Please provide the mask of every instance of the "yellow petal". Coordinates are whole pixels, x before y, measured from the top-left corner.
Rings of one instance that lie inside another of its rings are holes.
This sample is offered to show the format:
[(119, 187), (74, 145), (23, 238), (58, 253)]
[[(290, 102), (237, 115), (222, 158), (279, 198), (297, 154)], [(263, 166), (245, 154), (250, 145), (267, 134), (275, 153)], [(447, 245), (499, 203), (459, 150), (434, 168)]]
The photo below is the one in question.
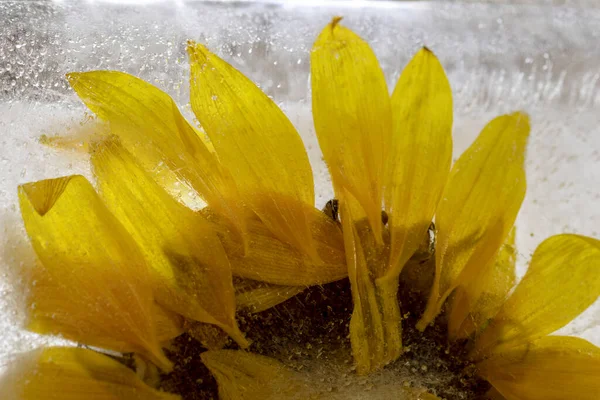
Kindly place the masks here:
[(305, 290), (307, 286), (291, 286), (275, 285), (262, 282), (245, 279), (239, 279), (233, 283), (236, 291), (236, 303), (238, 309), (246, 309), (253, 313), (260, 312), (275, 306), (291, 298)]
[(234, 276), (277, 285), (292, 286), (309, 286), (326, 283), (345, 278), (347, 274), (345, 260), (343, 239), (338, 224), (330, 219), (321, 212), (313, 208), (311, 212), (311, 236), (317, 247), (317, 252), (322, 262), (315, 262), (290, 245), (281, 241), (257, 218), (251, 218), (247, 220), (248, 231), (246, 238), (249, 245), (244, 255), (242, 245), (228, 223), (208, 208), (201, 211), (212, 222), (214, 227), (218, 232), (231, 263)]
[(432, 52), (423, 47), (415, 56), (402, 72), (391, 99), (393, 118), (393, 134), (390, 148), (385, 188), (386, 208), (389, 218), (392, 245), (389, 265), (391, 269), (385, 274), (389, 277), (394, 277), (398, 275), (405, 264), (418, 248), (429, 227), (448, 177), (452, 155), (452, 98), (451, 89), (442, 66)]
[(478, 364), (479, 374), (486, 379), (508, 400), (563, 400), (567, 399), (588, 400), (596, 400), (600, 391), (600, 349), (592, 344), (580, 338), (564, 336), (548, 336), (529, 344), (508, 350)]
[(483, 130), (475, 141), (461, 156), (453, 167), (436, 214), (436, 275), (426, 310), (417, 327), (422, 330), (436, 317), (449, 294), (460, 284), (465, 285), (477, 275), (478, 270), (494, 260), (497, 253), (513, 225), (525, 194), (526, 184), (524, 165), (524, 154), (530, 128), (527, 115), (520, 113), (515, 113), (494, 118)]
[(352, 287), (354, 309), (350, 326), (350, 337), (358, 374), (364, 374), (382, 367), (399, 356), (401, 349), (399, 309), (395, 295), (398, 283), (398, 274), (376, 286), (375, 279), (383, 275), (382, 265), (386, 266), (388, 253), (382, 246), (384, 239), (381, 217), (385, 171), (388, 149), (391, 143), (392, 121), (389, 95), (383, 73), (372, 50), (361, 38), (348, 29), (339, 25), (340, 18), (335, 18), (318, 36), (311, 53), (311, 81), (313, 97), (313, 112), (317, 136), (332, 177), (334, 188), (342, 210), (342, 222), (349, 277)]
[[(349, 278), (351, 284), (354, 307), (350, 323), (350, 337), (353, 355), (356, 365), (357, 373), (362, 375), (376, 370), (395, 360), (400, 356), (402, 348), (401, 337), (401, 317), (397, 298), (398, 280), (386, 280), (376, 285), (375, 278), (380, 272), (389, 256), (389, 246), (382, 248), (377, 245), (372, 231), (360, 206), (350, 193), (346, 192), (340, 199), (340, 207)], [(384, 231), (383, 241), (389, 243), (389, 235)]]
[(177, 314), (169, 311), (156, 303), (154, 306), (154, 319), (157, 338), (161, 343), (170, 341), (184, 332), (183, 325), (184, 327), (184, 318)]
[(154, 331), (153, 310), (153, 300), (149, 287), (147, 267), (139, 249), (123, 227), (107, 209), (89, 183), (80, 175), (25, 184), (19, 187), (19, 195), (21, 211), (27, 232), (43, 267), (34, 269), (30, 299), (30, 319), (28, 328), (39, 333), (60, 334), (69, 339), (95, 346), (126, 352), (139, 352), (163, 368), (170, 369), (170, 363), (163, 354)]
[(516, 260), (515, 237), (515, 229), (513, 228), (506, 241), (500, 250), (495, 261), (479, 269), (479, 276), (464, 286), (459, 286), (454, 295), (448, 322), (449, 338), (453, 340), (460, 338), (465, 338), (483, 329), (490, 319), (494, 317), (506, 299), (515, 282), (515, 264)]
[(501, 352), (505, 349), (526, 343), (553, 332), (564, 326), (596, 301), (600, 295), (600, 241), (582, 236), (565, 234), (551, 237), (540, 244), (534, 253), (527, 273), (487, 328), (476, 341), (473, 354), (479, 356), (489, 352)]
[(179, 396), (158, 391), (145, 384), (134, 372), (114, 359), (94, 351), (80, 348), (53, 347), (33, 351), (20, 355), (11, 363), (8, 371), (0, 381), (0, 390), (3, 400), (178, 400)]
[(381, 213), (383, 197), (383, 186), (386, 155), (391, 141), (392, 123), (389, 94), (383, 73), (373, 52), (367, 43), (349, 29), (339, 25), (340, 17), (334, 19), (321, 33), (313, 46), (311, 53), (311, 68), (312, 106), (316, 133), (336, 190), (343, 188), (348, 191), (356, 198), (366, 214), (377, 239), (380, 244), (382, 232)]
[(187, 182), (199, 193), (210, 206), (227, 216), (235, 224), (238, 229), (243, 230), (243, 220), (236, 187), (229, 173), (219, 162), (216, 156), (207, 147), (197, 132), (182, 116), (173, 100), (165, 93), (148, 83), (131, 75), (115, 71), (93, 71), (82, 73), (71, 73), (67, 75), (70, 84), (87, 106), (101, 119), (110, 123), (111, 133), (117, 135), (125, 147), (137, 157), (144, 168), (152, 173), (154, 178), (164, 187), (174, 181), (173, 175), (178, 176), (180, 180)]
[(301, 381), (298, 376), (275, 360), (270, 358), (241, 351), (231, 350), (220, 350), (218, 351), (208, 351), (201, 354), (201, 359), (216, 379), (219, 386), (219, 399), (224, 400), (256, 400), (296, 398), (308, 398), (293, 396), (303, 390)]
[(107, 141), (98, 145), (92, 155), (92, 163), (103, 199), (108, 207), (138, 244), (154, 274), (155, 296), (161, 305), (190, 319), (218, 325), (243, 346), (247, 344), (235, 321), (235, 295), (232, 282), (231, 267), (224, 250), (210, 223), (203, 218), (201, 214), (195, 213), (175, 200), (156, 184), (131, 155), (117, 141)]
[(314, 187), (311, 167), (302, 140), (291, 123), (275, 103), (245, 76), (200, 44), (189, 43), (188, 50), (191, 66), (191, 104), (194, 112), (213, 144), (221, 160), (230, 170), (246, 203), (280, 239), (315, 257), (315, 247), (310, 234), (310, 219), (306, 209), (314, 207)]

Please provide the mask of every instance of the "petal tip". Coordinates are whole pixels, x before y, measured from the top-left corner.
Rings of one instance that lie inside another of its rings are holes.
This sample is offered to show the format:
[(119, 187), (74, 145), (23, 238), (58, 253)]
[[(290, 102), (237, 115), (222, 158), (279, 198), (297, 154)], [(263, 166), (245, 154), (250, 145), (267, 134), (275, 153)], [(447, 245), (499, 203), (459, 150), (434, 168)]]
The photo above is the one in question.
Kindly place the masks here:
[(191, 40), (188, 40), (187, 45), (187, 51), (189, 56), (192, 61), (206, 60), (210, 52), (206, 46), (200, 43), (195, 42)]
[(75, 89), (75, 88), (83, 73), (81, 72), (70, 72), (65, 74), (65, 77), (68, 83), (71, 87), (71, 88)]
[(525, 112), (521, 111), (517, 111), (508, 115), (512, 120), (516, 129), (520, 130), (524, 139), (526, 140), (530, 133), (531, 128), (529, 115)]
[(416, 327), (416, 329), (420, 332), (424, 332), (427, 327), (429, 324), (430, 323), (422, 318), (417, 322)]
[(220, 364), (220, 356), (227, 350), (209, 350), (200, 354), (200, 358), (203, 364), (208, 368), (214, 368), (219, 366)]
[(338, 25), (343, 18), (342, 16), (334, 16), (331, 21), (330, 24), (331, 29), (334, 30)]
[(198, 44), (195, 41), (191, 40), (187, 40), (186, 45), (186, 49), (188, 53), (193, 53)]
[(517, 111), (510, 114), (513, 118), (517, 118), (519, 121), (519, 122), (523, 121), (523, 122), (528, 124), (530, 119), (528, 113), (527, 113), (523, 111)]
[(71, 180), (78, 177), (86, 179), (79, 175), (74, 175), (60, 178), (50, 179), (22, 184), (18, 186), (19, 197), (23, 200), (27, 200), (38, 214), (43, 217), (51, 209), (61, 196), (64, 191)]
[(439, 65), (439, 61), (436, 54), (435, 53), (431, 48), (425, 45), (423, 46), (422, 46), (420, 50), (416, 53), (414, 58), (416, 59), (420, 57), (423, 58), (428, 59), (429, 62), (437, 62)]

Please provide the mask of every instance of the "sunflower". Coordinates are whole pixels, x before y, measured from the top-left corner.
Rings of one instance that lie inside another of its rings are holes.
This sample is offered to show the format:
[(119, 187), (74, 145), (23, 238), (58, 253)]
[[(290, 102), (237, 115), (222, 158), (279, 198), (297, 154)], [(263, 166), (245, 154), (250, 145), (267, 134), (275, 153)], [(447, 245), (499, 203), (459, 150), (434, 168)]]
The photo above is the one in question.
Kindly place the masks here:
[[(83, 147), (90, 152), (96, 187), (79, 175), (23, 184), (18, 191), (25, 228), (40, 262), (28, 269), (28, 330), (62, 336), (86, 347), (51, 347), (18, 356), (0, 384), (8, 399), (196, 399), (205, 381), (197, 380), (186, 390), (165, 384), (186, 364), (199, 359), (216, 380), (220, 399), (343, 399), (358, 395), (356, 385), (319, 386), (317, 370), (294, 368), (281, 358), (288, 341), (270, 354), (264, 347), (283, 338), (266, 336), (260, 327), (293, 297), (298, 312), (316, 316), (325, 302), (306, 301), (320, 289), (343, 305), (343, 310), (322, 311), (323, 325), (335, 321), (337, 332), (349, 331), (353, 376), (375, 377), (400, 366), (418, 350), (439, 366), (444, 361), (455, 378), (471, 385), (464, 395), (511, 399), (595, 399), (600, 391), (600, 349), (581, 338), (551, 335), (591, 305), (600, 295), (600, 240), (566, 233), (548, 238), (535, 251), (526, 274), (515, 288), (515, 220), (526, 191), (524, 161), (529, 129), (528, 117), (520, 111), (492, 119), (452, 167), (452, 94), (441, 63), (428, 48), (421, 49), (404, 69), (391, 96), (375, 55), (366, 42), (334, 19), (319, 35), (311, 53), (311, 79), (314, 122), (319, 143), (330, 172), (336, 199), (328, 203), (325, 213), (315, 208), (314, 182), (307, 154), (296, 130), (275, 103), (242, 74), (200, 44), (188, 42), (191, 71), (191, 107), (202, 129), (188, 122), (168, 95), (138, 78), (115, 71), (71, 73), (67, 77), (73, 89), (102, 123)], [(385, 382), (373, 378), (368, 388), (374, 398), (434, 399), (450, 393), (411, 369), (414, 380)], [(197, 210), (173, 194), (175, 186), (188, 187), (203, 200)], [(180, 338), (201, 342), (192, 354), (177, 352)], [(303, 328), (289, 323), (281, 328), (283, 337)], [(70, 140), (45, 140), (64, 147)], [(317, 359), (335, 347), (312, 353)]]

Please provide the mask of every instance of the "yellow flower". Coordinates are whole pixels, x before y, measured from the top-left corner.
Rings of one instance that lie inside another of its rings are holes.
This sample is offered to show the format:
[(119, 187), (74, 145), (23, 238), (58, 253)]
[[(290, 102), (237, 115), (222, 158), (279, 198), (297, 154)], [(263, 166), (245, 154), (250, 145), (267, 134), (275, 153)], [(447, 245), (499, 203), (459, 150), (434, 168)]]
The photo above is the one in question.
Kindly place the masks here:
[[(335, 19), (320, 33), (310, 54), (314, 123), (339, 205), (341, 222), (314, 208), (314, 184), (308, 158), (298, 133), (279, 108), (246, 77), (201, 45), (188, 42), (191, 71), (191, 106), (204, 131), (186, 121), (169, 95), (135, 77), (111, 70), (68, 74), (68, 81), (84, 102), (105, 124), (84, 149), (89, 149), (98, 192), (80, 175), (24, 184), (18, 189), (24, 224), (41, 264), (32, 268), (28, 330), (59, 335), (94, 347), (137, 355), (139, 376), (118, 362), (88, 349), (50, 348), (24, 355), (8, 372), (0, 387), (11, 399), (70, 398), (102, 399), (175, 398), (142, 382), (152, 380), (142, 370), (147, 361), (167, 371), (173, 368), (162, 347), (185, 330), (209, 348), (225, 346), (206, 323), (221, 328), (242, 348), (249, 346), (235, 318), (236, 307), (264, 311), (312, 286), (349, 278), (353, 304), (349, 335), (357, 374), (365, 375), (393, 363), (402, 355), (402, 318), (398, 297), (400, 273), (414, 262), (430, 257), (432, 221), (435, 217), (435, 274), (425, 310), (416, 327), (423, 332), (445, 309), (449, 341), (458, 341), (460, 363), (468, 366), (471, 379), (486, 379), (504, 399), (594, 399), (600, 391), (600, 350), (582, 339), (547, 335), (562, 327), (593, 303), (600, 295), (600, 241), (576, 235), (556, 235), (543, 242), (534, 253), (528, 272), (509, 297), (514, 281), (514, 223), (526, 191), (524, 160), (529, 128), (528, 116), (519, 112), (494, 118), (452, 167), (452, 100), (450, 86), (440, 62), (428, 48), (421, 49), (403, 71), (390, 97), (382, 70), (368, 44)], [(221, 399), (347, 399), (348, 392), (331, 393), (313, 384), (311, 373), (294, 371), (274, 359), (229, 348), (196, 354), (216, 378)], [(435, 399), (426, 386), (406, 387), (399, 381), (373, 389), (378, 398)], [(194, 212), (168, 193), (178, 181), (189, 185), (207, 204)], [(45, 139), (56, 146), (70, 141)]]

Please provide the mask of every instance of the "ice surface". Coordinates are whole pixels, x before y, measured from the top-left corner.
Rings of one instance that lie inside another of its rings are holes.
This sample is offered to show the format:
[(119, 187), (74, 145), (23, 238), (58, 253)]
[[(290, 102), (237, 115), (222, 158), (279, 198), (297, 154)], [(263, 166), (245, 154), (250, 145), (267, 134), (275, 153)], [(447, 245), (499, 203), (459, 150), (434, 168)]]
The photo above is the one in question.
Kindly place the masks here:
[[(323, 8), (270, 4), (179, 2), (156, 1), (146, 5), (119, 5), (102, 1), (78, 2), (0, 2), (0, 235), (0, 370), (11, 354), (44, 344), (48, 340), (20, 330), (22, 311), (13, 284), (15, 266), (33, 261), (19, 217), (15, 187), (20, 183), (75, 173), (89, 174), (89, 168), (83, 155), (60, 153), (40, 145), (36, 139), (42, 134), (52, 135), (78, 128), (85, 110), (64, 81), (65, 72), (99, 69), (117, 69), (140, 76), (167, 91), (189, 113), (185, 43), (190, 38), (204, 43), (253, 79), (283, 107), (304, 138), (315, 170), (319, 206), (333, 196), (312, 127), (309, 86), (309, 48), (320, 29), (335, 15), (345, 16), (344, 22), (372, 44), (391, 86), (412, 54), (423, 44), (434, 50), (446, 68), (455, 94), (455, 155), (467, 147), (486, 121), (494, 115), (521, 108), (530, 113), (533, 127), (527, 160), (528, 194), (518, 221), (519, 274), (523, 274), (534, 247), (549, 235), (567, 231), (600, 238), (600, 115), (598, 111), (600, 66), (600, 10), (562, 7), (450, 4), (419, 2), (375, 4), (370, 8), (345, 7), (340, 1)], [(561, 332), (580, 335), (600, 346), (600, 307), (598, 303)]]

